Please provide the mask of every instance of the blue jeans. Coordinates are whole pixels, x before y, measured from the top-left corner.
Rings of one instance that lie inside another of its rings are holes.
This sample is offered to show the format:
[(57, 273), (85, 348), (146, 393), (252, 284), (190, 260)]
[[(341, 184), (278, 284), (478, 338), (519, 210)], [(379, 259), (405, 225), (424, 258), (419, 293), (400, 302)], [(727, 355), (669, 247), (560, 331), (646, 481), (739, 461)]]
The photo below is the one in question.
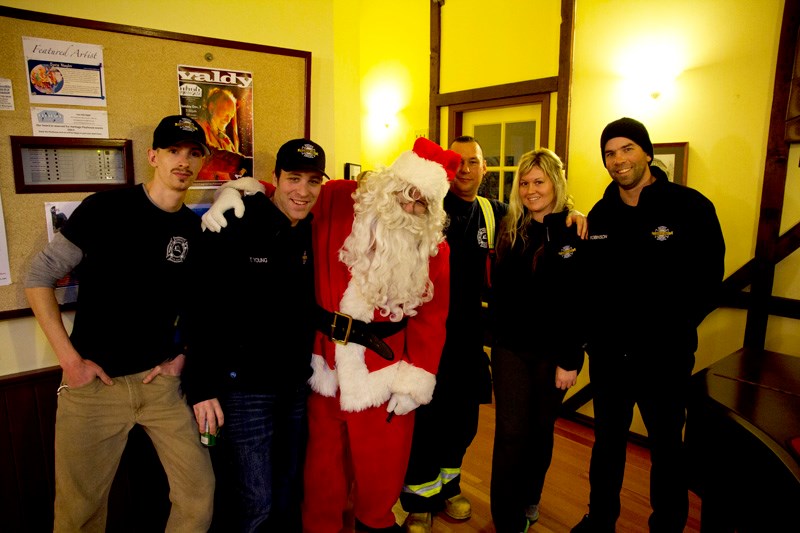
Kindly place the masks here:
[(225, 418), (223, 438), (228, 463), (231, 468), (230, 477), (235, 487), (238, 498), (237, 531), (248, 532), (264, 531), (301, 532), (300, 508), (302, 499), (303, 464), (308, 433), (307, 408), (308, 387), (304, 384), (296, 389), (275, 394), (243, 392), (230, 392), (223, 403)]

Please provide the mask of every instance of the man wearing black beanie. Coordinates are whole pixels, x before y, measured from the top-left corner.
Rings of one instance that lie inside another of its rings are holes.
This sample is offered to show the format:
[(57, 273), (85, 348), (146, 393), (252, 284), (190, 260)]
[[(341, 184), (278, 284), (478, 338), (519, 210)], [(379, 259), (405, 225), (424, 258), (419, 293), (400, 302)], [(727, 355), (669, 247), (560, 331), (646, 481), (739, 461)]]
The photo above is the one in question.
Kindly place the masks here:
[(589, 214), (588, 267), (583, 277), (587, 284), (586, 346), (594, 404), (595, 438), (590, 467), (590, 511), (572, 532), (613, 532), (620, 513), (620, 493), (624, 473), (627, 438), (635, 405), (639, 406), (651, 447), (650, 501), (653, 511), (649, 519), (650, 532), (682, 532), (688, 516), (688, 489), (682, 439), (688, 386), (697, 346), (697, 326), (714, 307), (724, 272), (724, 240), (713, 204), (698, 191), (670, 182), (664, 172), (653, 165), (653, 145), (644, 124), (628, 117), (607, 124), (601, 135), (601, 153), (612, 182)]

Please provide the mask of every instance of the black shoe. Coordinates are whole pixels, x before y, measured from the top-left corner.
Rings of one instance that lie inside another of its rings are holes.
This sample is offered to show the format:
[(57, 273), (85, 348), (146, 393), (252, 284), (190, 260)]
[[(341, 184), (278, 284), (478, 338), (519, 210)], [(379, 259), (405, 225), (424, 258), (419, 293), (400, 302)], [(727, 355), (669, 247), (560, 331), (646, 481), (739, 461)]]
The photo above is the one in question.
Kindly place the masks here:
[(598, 524), (591, 518), (590, 514), (586, 514), (581, 521), (576, 526), (572, 528), (571, 533), (614, 533), (615, 529), (614, 525), (606, 525)]
[(355, 521), (355, 531), (359, 533), (403, 533), (403, 529), (400, 525), (396, 524), (388, 527), (380, 528), (374, 528), (366, 525), (356, 518)]

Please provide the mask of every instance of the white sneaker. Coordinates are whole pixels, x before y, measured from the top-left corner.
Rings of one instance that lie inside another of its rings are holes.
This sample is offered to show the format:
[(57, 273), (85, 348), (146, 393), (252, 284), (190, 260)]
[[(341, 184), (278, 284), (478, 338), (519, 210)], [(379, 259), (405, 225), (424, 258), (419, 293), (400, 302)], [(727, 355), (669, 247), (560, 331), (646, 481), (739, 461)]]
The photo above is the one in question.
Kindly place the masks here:
[(538, 521), (540, 513), (539, 512), (539, 504), (534, 504), (527, 507), (525, 513), (526, 518), (529, 520), (530, 524), (532, 524)]

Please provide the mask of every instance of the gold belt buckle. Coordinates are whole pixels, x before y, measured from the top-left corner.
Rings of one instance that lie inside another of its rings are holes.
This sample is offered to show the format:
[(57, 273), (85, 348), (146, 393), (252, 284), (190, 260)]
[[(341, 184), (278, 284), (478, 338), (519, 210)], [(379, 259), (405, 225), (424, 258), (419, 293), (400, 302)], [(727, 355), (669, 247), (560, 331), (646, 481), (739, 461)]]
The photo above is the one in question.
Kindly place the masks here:
[[(352, 325), (352, 317), (346, 314), (338, 312), (334, 312), (334, 316), (333, 323), (331, 326), (331, 333), (330, 337), (333, 342), (338, 344), (345, 345), (348, 343), (349, 337), (351, 331)], [(347, 325), (345, 334), (343, 339), (337, 339), (335, 336), (335, 332), (338, 318), (341, 317), (347, 320)]]

